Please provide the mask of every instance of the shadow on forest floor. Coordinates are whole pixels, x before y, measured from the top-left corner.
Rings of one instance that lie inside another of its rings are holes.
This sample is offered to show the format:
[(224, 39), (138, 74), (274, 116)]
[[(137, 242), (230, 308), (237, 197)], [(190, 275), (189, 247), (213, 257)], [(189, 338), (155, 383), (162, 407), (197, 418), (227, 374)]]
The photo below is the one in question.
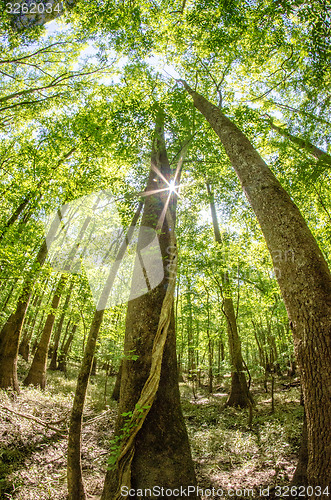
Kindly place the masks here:
[[(302, 418), (302, 409), (299, 404), (300, 396), (298, 388), (292, 387), (283, 391), (280, 380), (276, 385), (275, 402), (275, 413), (270, 414), (271, 407), (270, 396), (257, 386), (252, 388), (256, 403), (252, 426), (248, 427), (248, 411), (224, 407), (227, 395), (227, 386), (221, 387), (210, 397), (203, 388), (198, 390), (194, 399), (190, 386), (185, 383), (180, 384), (183, 410), (189, 434), (199, 485), (203, 490), (222, 489), (224, 496), (216, 495), (203, 496), (201, 500), (225, 498), (267, 498), (260, 495), (260, 488), (270, 488), (269, 498), (273, 498), (272, 487), (288, 484), (295, 467), (296, 455), (300, 441)], [(18, 396), (0, 390), (0, 498), (20, 500), (63, 500), (67, 498), (66, 487), (66, 434), (76, 381), (76, 372), (74, 368), (66, 379), (62, 373), (55, 372), (49, 373), (47, 390), (43, 392), (32, 388), (24, 388)], [(105, 377), (103, 372), (91, 379), (84, 416), (82, 458), (84, 477), (88, 493), (92, 495), (100, 495), (105, 473), (116, 413), (116, 404), (110, 400), (110, 396), (114, 380), (109, 381), (105, 395)], [(63, 436), (32, 421), (5, 410), (4, 406), (15, 412), (32, 415), (46, 422), (54, 422), (62, 429)]]
[(222, 489), (223, 496), (212, 496), (213, 499), (224, 498), (267, 498), (259, 491), (269, 489), (268, 498), (273, 498), (273, 490), (275, 486), (288, 485), (295, 468), (297, 452), (300, 443), (303, 412), (300, 402), (300, 393), (297, 386), (284, 391), (279, 381), (275, 395), (275, 412), (271, 414), (271, 396), (258, 387), (253, 388), (252, 392), (256, 403), (253, 414), (253, 421), (250, 429), (248, 410), (240, 410), (233, 408), (224, 407), (227, 397), (225, 387), (220, 388), (218, 393), (208, 396), (205, 391), (196, 393), (197, 398), (192, 397), (192, 392), (187, 385), (183, 385), (182, 390), (183, 410), (188, 427), (193, 456), (195, 461), (199, 485), (204, 489)]

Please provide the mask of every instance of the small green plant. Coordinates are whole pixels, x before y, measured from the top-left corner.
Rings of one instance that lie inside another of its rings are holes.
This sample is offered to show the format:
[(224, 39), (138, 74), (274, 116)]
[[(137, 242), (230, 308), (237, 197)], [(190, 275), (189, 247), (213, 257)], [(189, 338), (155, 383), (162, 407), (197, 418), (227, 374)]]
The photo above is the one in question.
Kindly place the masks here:
[(131, 350), (127, 352), (128, 353), (123, 354), (122, 359), (133, 360), (131, 361), (135, 361), (140, 357), (136, 354), (134, 354), (134, 350)]
[[(124, 412), (120, 415), (125, 419), (123, 426), (120, 431), (120, 434), (116, 435), (111, 441), (110, 450), (111, 452), (108, 461), (109, 469), (113, 470), (120, 455), (122, 444), (129, 438), (131, 434), (133, 429), (138, 425), (140, 419), (143, 417), (144, 411), (149, 409), (151, 407), (148, 405), (140, 406), (136, 403), (134, 411)], [(134, 418), (135, 410), (139, 415)]]

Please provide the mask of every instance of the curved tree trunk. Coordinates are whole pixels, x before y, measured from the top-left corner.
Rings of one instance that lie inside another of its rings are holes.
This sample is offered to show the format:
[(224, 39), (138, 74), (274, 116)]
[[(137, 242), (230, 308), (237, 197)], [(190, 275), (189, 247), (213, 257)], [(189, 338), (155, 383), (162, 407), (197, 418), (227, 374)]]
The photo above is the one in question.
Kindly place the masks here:
[(304, 139), (295, 136), (289, 132), (286, 128), (275, 125), (269, 117), (268, 122), (271, 128), (279, 133), (279, 134), (288, 139), (294, 144), (300, 148), (306, 151), (325, 164), (331, 166), (331, 156), (326, 152), (322, 150), (310, 142)]
[(46, 385), (46, 375), (47, 357), (50, 340), (55, 320), (55, 315), (61, 299), (62, 292), (68, 277), (66, 274), (62, 274), (59, 281), (54, 294), (51, 305), (51, 312), (48, 314), (42, 334), (29, 371), (24, 381), (24, 385), (28, 386), (29, 385), (40, 386), (41, 389), (45, 389)]
[[(135, 489), (148, 488), (158, 485), (170, 488), (186, 487), (190, 485), (196, 485), (196, 481), (185, 424), (181, 411), (177, 369), (175, 323), (172, 297), (172, 311), (163, 353), (160, 378), (155, 399), (134, 441), (134, 450), (131, 456), (130, 476), (124, 479)], [(139, 357), (135, 361), (126, 356), (123, 361), (119, 410), (116, 426), (116, 434), (121, 434), (124, 421), (122, 413), (133, 412), (150, 373), (154, 338), (159, 326), (160, 314), (171, 274), (171, 268), (165, 263), (169, 256), (173, 227), (169, 227), (167, 220), (161, 225), (162, 233), (158, 236), (164, 263), (165, 276), (161, 284), (146, 294), (128, 302), (124, 351), (128, 353), (132, 352)], [(155, 187), (166, 187), (162, 181), (158, 182), (155, 171), (159, 171), (165, 178), (170, 179), (171, 172), (165, 148), (163, 122), (160, 116), (157, 124), (151, 162), (151, 170), (147, 190), (154, 191)], [(167, 197), (160, 193), (147, 197), (141, 225), (155, 229), (159, 227)], [(107, 472), (102, 500), (111, 500), (120, 498), (119, 493), (122, 485), (121, 474), (117, 464), (115, 468)], [(174, 220), (176, 199), (171, 207)], [(138, 500), (139, 494), (131, 497)], [(196, 494), (189, 498), (197, 498)]]
[(244, 191), (258, 219), (273, 261), (276, 275), (288, 314), (293, 335), (295, 351), (300, 370), (307, 424), (308, 452), (307, 482), (312, 486), (331, 487), (331, 362), (331, 275), (323, 255), (299, 210), (244, 134), (227, 118), (222, 114), (221, 110), (194, 91), (185, 82), (181, 82), (192, 96), (195, 105), (205, 117), (221, 140), (242, 185)]

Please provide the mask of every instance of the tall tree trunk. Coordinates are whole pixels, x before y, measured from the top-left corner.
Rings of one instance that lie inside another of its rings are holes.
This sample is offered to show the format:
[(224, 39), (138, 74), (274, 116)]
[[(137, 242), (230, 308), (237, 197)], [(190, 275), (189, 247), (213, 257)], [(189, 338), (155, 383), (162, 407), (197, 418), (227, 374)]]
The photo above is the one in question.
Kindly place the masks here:
[(116, 401), (119, 401), (120, 393), (120, 389), (122, 373), (122, 367), (123, 361), (121, 361), (118, 372), (116, 376), (114, 387), (113, 389), (111, 398)]
[[(221, 272), (221, 277), (222, 307), (223, 312), (226, 319), (231, 369), (231, 384), (230, 393), (226, 405), (229, 406), (237, 406), (241, 408), (249, 407), (253, 403), (253, 399), (249, 391), (246, 379), (242, 354), (240, 338), (238, 332), (236, 316), (232, 296), (231, 286), (229, 276), (225, 267), (226, 263), (222, 257), (221, 252), (217, 252), (222, 269)], [(210, 185), (206, 183), (212, 218), (215, 240), (222, 249), (223, 244), (218, 222), (214, 198)]]
[[(19, 346), (19, 353), (25, 361), (29, 360), (31, 338), (32, 338), (38, 315), (38, 310), (43, 299), (43, 294), (37, 294), (32, 304), (31, 311), (31, 316), (27, 325), (24, 321), (24, 330), (27, 330), (22, 335), (22, 340)], [(48, 283), (48, 279), (44, 282), (43, 288), (46, 289)]]
[[(174, 225), (170, 226), (168, 218), (161, 223), (167, 202), (168, 193), (162, 192), (149, 196), (146, 201), (141, 225), (156, 229), (160, 227), (159, 242), (164, 262), (165, 277), (159, 285), (148, 293), (129, 302), (127, 313), (124, 352), (128, 353), (133, 352), (139, 357), (135, 360), (124, 357), (123, 366), (119, 410), (116, 426), (117, 435), (121, 434), (124, 423), (123, 412), (137, 413), (135, 406), (151, 389), (153, 395), (151, 405), (147, 410), (142, 409), (143, 422), (138, 425), (138, 431), (133, 430), (135, 438), (128, 449), (127, 462), (116, 461), (115, 468), (107, 472), (102, 500), (112, 500), (121, 498), (121, 487), (129, 485), (134, 489), (151, 488), (156, 485), (172, 488), (185, 487), (196, 484), (195, 476), (186, 429), (180, 405), (177, 368), (175, 326), (173, 304), (173, 277), (171, 271), (171, 264), (167, 264), (173, 243)], [(159, 114), (156, 126), (151, 162), (151, 170), (147, 189), (153, 192), (156, 186), (166, 188), (166, 183), (157, 178), (156, 172), (160, 172), (162, 178), (170, 179), (171, 171), (165, 148), (163, 121)], [(159, 356), (153, 351), (158, 360), (156, 367), (152, 351), (153, 347), (165, 330), (166, 334), (165, 343)], [(157, 385), (149, 389), (149, 381), (154, 381), (157, 369)], [(176, 200), (173, 200), (171, 208), (173, 220), (175, 213)], [(160, 316), (162, 310), (166, 316), (167, 326), (161, 326), (166, 318)], [(131, 497), (138, 500), (139, 493)], [(197, 498), (196, 494), (191, 494), (189, 498)], [(171, 297), (166, 293), (169, 287)], [(164, 303), (167, 309), (166, 314), (163, 307)]]
[(193, 316), (191, 296), (191, 283), (188, 278), (187, 302), (188, 308), (187, 329), (186, 327), (187, 333), (187, 338), (188, 360), (188, 364), (187, 369), (188, 373), (188, 377), (190, 380), (196, 378), (195, 354), (195, 350), (193, 334)]
[(205, 117), (220, 139), (227, 153), (241, 183), (244, 191), (258, 219), (274, 264), (277, 278), (288, 314), (293, 335), (295, 351), (300, 370), (307, 424), (308, 446), (308, 456), (307, 479), (311, 486), (331, 487), (331, 362), (331, 275), (323, 255), (299, 210), (244, 134), (228, 118), (224, 116), (219, 108), (209, 102), (183, 82), (186, 89), (193, 98), (195, 105)]
[(14, 294), (13, 293), (16, 284), (18, 280), (17, 278), (10, 281), (12, 281), (12, 282), (6, 297), (0, 307), (1, 311), (3, 311), (4, 312), (10, 300)]
[[(32, 384), (40, 387), (44, 390), (46, 383), (46, 375), (47, 357), (50, 340), (55, 318), (55, 312), (58, 307), (65, 283), (66, 283), (68, 276), (63, 273), (60, 279), (52, 301), (52, 308), (51, 312), (48, 316), (45, 325), (33, 362), (24, 383), (26, 385)], [(92, 215), (90, 213), (84, 220), (77, 237), (77, 243), (70, 249), (69, 254), (64, 265), (65, 269), (69, 270), (76, 255), (83, 237), (92, 219)], [(92, 213), (97, 207), (100, 201), (100, 197), (97, 198), (92, 208)]]
[(2, 240), (5, 235), (7, 231), (16, 221), (24, 210), (25, 208), (28, 204), (30, 200), (27, 196), (20, 204), (16, 209), (12, 215), (4, 225), (0, 232), (0, 241)]
[(209, 298), (210, 298), (208, 289), (205, 285), (204, 287), (206, 291), (207, 299), (207, 327), (206, 331), (208, 342), (208, 390), (209, 394), (213, 394), (213, 350), (214, 352), (213, 345), (213, 339), (211, 338), (210, 331), (210, 309)]
[(68, 278), (68, 274), (62, 274), (55, 290), (51, 305), (51, 310), (47, 317), (43, 331), (29, 371), (24, 381), (24, 385), (28, 386), (29, 385), (40, 386), (41, 389), (45, 389), (46, 385), (46, 375), (47, 357), (50, 340), (55, 320), (55, 315), (58, 308), (65, 284)]

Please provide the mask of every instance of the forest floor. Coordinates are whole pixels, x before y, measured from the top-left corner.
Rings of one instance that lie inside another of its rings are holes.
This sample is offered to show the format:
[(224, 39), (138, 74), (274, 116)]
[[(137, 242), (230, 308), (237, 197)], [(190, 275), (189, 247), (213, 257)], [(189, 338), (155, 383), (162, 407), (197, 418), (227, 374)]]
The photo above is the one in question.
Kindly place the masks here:
[[(223, 496), (211, 495), (207, 491), (201, 500), (225, 498), (273, 498), (273, 487), (287, 485), (294, 471), (300, 439), (303, 414), (298, 387), (283, 387), (289, 381), (278, 379), (276, 384), (274, 413), (271, 414), (271, 396), (259, 384), (251, 388), (257, 404), (254, 410), (252, 425), (248, 426), (248, 411), (225, 407), (228, 379), (224, 379), (211, 397), (203, 388), (194, 394), (189, 384), (181, 382), (182, 405), (190, 439), (199, 485), (203, 490), (223, 489)], [(60, 372), (49, 372), (47, 390), (41, 391), (31, 387), (22, 389), (19, 395), (6, 391), (0, 391), (0, 498), (20, 500), (66, 500), (66, 441), (67, 429), (76, 381), (76, 370), (70, 370), (67, 378)], [(84, 415), (82, 455), (82, 465), (88, 498), (97, 498), (101, 494), (116, 414), (116, 404), (110, 397), (114, 378), (109, 378), (105, 395), (105, 376), (102, 372), (91, 379)], [(19, 414), (29, 415), (53, 426), (55, 430)], [(20, 362), (20, 372), (22, 376), (26, 367)], [(265, 491), (261, 497), (260, 488)]]

